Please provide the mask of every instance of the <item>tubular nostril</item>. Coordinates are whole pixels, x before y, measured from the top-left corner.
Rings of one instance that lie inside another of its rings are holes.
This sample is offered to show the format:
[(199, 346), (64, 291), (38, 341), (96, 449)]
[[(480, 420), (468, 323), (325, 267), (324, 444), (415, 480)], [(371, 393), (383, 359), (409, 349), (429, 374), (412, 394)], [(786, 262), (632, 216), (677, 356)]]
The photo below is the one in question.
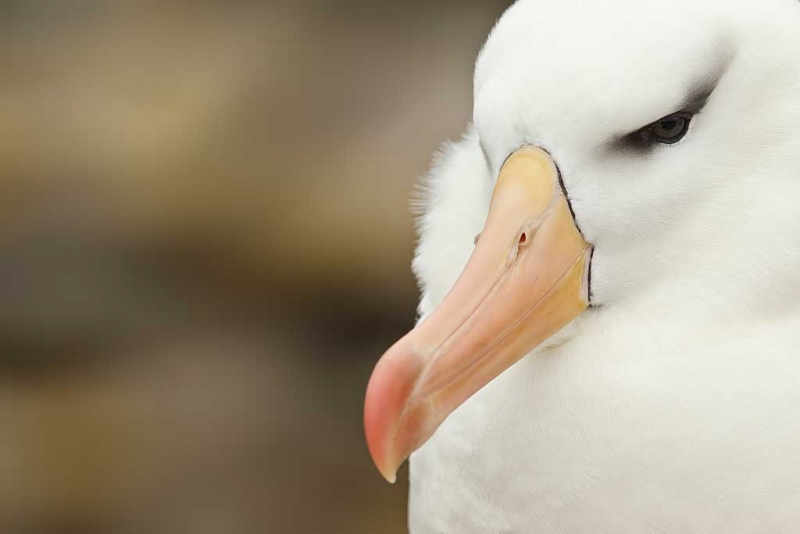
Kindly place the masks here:
[(529, 242), (531, 237), (529, 234), (530, 230), (525, 230), (519, 235), (516, 246), (512, 246), (507, 263), (509, 265), (515, 262), (522, 250)]
[(482, 233), (479, 233), (475, 236), (474, 240), (474, 244), (476, 247), (482, 235)]

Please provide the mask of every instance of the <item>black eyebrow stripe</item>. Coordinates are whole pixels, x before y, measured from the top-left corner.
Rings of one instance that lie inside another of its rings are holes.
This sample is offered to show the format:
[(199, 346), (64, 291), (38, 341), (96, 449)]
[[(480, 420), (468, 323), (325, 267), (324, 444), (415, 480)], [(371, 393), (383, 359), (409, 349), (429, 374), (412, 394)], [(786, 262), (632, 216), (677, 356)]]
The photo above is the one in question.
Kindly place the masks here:
[(718, 82), (706, 83), (696, 84), (688, 93), (680, 110), (694, 114), (700, 113), (705, 107), (714, 90), (718, 84)]
[[(718, 86), (728, 69), (731, 62), (732, 56), (724, 52), (715, 54), (711, 67), (703, 75), (693, 82), (687, 90), (682, 106), (674, 112), (685, 112), (695, 115), (700, 113), (705, 107), (714, 91)], [(620, 152), (647, 153), (654, 149), (657, 144), (649, 142), (643, 137), (642, 132), (650, 125), (648, 124), (635, 131), (617, 136), (610, 140), (607, 145), (611, 150)]]
[(714, 66), (703, 76), (694, 82), (688, 91), (681, 110), (695, 114), (699, 113), (703, 110), (714, 91), (718, 86), (727, 71), (730, 64), (730, 56), (720, 54), (715, 59)]

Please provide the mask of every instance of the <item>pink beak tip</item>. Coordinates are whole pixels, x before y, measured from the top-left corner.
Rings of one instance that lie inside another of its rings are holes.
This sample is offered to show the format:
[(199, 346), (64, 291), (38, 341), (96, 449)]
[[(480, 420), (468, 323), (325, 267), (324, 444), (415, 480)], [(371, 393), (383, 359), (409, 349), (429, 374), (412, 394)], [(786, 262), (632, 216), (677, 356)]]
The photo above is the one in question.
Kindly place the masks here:
[[(390, 483), (396, 483), (398, 467), (406, 458), (397, 459), (398, 452), (397, 435), (399, 420), (404, 409), (406, 400), (412, 389), (417, 377), (417, 371), (406, 366), (402, 360), (389, 357), (381, 359), (373, 373), (368, 385), (365, 402), (364, 419), (365, 436), (372, 459), (382, 476)], [(390, 350), (388, 356), (394, 351)]]

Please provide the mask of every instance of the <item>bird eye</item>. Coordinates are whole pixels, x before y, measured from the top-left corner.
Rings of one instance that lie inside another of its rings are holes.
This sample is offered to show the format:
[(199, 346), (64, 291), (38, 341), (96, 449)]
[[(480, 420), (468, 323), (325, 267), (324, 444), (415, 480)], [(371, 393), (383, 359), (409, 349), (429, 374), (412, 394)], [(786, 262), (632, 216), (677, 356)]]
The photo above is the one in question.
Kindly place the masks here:
[(646, 139), (663, 144), (670, 145), (674, 144), (684, 138), (688, 131), (693, 115), (686, 112), (680, 112), (665, 117), (646, 127), (642, 132)]

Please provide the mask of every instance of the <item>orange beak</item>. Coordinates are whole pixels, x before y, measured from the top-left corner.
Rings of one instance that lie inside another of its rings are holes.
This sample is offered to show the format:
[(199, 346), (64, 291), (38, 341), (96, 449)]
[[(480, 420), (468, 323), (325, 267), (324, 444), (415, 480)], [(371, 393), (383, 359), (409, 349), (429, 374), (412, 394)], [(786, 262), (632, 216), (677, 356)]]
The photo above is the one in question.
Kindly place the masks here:
[(588, 306), (588, 280), (592, 249), (578, 230), (559, 182), (556, 166), (548, 154), (541, 149), (525, 147), (512, 154), (500, 172), (485, 228), (466, 267), (447, 297), (432, 315), (394, 345), (377, 364), (368, 387), (365, 405), (365, 428), (368, 445), (375, 464), (386, 479), (394, 483), (398, 468), (412, 452), (421, 447), (452, 412), (483, 387), (581, 314)]

